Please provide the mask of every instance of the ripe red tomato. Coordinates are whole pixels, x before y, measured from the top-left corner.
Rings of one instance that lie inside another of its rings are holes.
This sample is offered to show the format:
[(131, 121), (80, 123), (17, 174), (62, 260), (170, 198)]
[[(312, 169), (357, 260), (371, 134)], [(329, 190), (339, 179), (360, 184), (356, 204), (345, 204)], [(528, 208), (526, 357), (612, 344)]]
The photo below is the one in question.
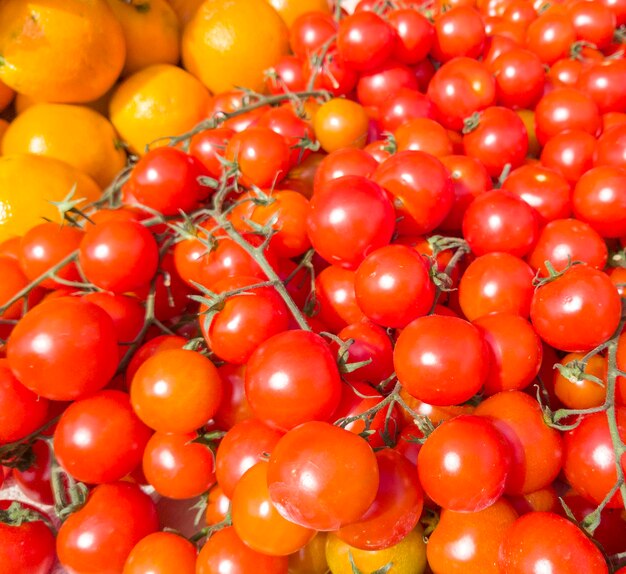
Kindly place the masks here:
[(486, 37), (484, 24), (480, 14), (476, 9), (470, 6), (455, 6), (436, 17), (434, 24), (435, 34), (431, 53), (434, 58), (441, 62), (446, 62), (456, 57), (478, 58), (482, 53), (483, 47)]
[(429, 118), (415, 118), (402, 123), (395, 131), (394, 135), (398, 152), (408, 150), (425, 152), (439, 158), (453, 154), (453, 145), (446, 129), (441, 126), (438, 122)]
[(140, 540), (134, 547), (128, 556), (124, 566), (123, 574), (144, 574), (148, 572), (155, 574), (166, 574), (174, 568), (178, 574), (195, 574), (195, 567), (197, 551), (194, 545), (180, 535), (169, 532), (155, 532)]
[(379, 163), (369, 154), (363, 150), (354, 148), (344, 148), (332, 152), (325, 156), (320, 163), (316, 171), (314, 179), (314, 194), (325, 188), (330, 181), (347, 176), (360, 176), (367, 178), (373, 173)]
[(521, 48), (515, 48), (501, 54), (496, 58), (491, 67), (496, 81), (496, 99), (498, 104), (506, 107), (533, 108), (543, 95), (545, 80), (545, 70), (539, 57), (531, 51)]
[[(558, 370), (554, 370), (553, 379), (554, 393), (564, 406), (571, 409), (584, 409), (597, 407), (603, 404), (606, 398), (607, 359), (600, 355), (594, 355), (589, 357), (584, 368), (579, 370), (575, 368), (571, 369), (570, 374), (566, 376)], [(561, 359), (561, 365), (576, 361), (581, 362), (585, 355), (584, 353), (569, 353)], [(595, 381), (584, 378), (583, 375), (597, 377), (605, 386), (601, 386)], [(615, 400), (619, 402), (617, 395)]]
[(192, 432), (207, 423), (217, 411), (221, 398), (221, 381), (217, 369), (209, 359), (194, 351), (182, 349), (172, 349), (159, 352), (151, 356), (140, 366), (132, 380), (130, 391), (132, 406), (139, 418), (150, 427), (157, 431), (165, 433), (187, 433)]
[(30, 310), (13, 330), (7, 346), (7, 357), (12, 370), (22, 384), (39, 395), (54, 400), (73, 400), (94, 392), (105, 386), (114, 375), (118, 362), (117, 338), (112, 320), (102, 309), (92, 303), (75, 298), (64, 297), (42, 303)]
[(195, 574), (211, 574), (226, 571), (230, 574), (247, 574), (251, 572), (262, 572), (266, 574), (288, 574), (288, 558), (281, 556), (270, 556), (254, 551), (249, 547), (237, 536), (234, 527), (227, 527), (215, 533), (206, 541), (197, 558)]
[(589, 43), (593, 45), (599, 50), (603, 50), (609, 47), (613, 40), (613, 36), (616, 25), (616, 18), (612, 11), (605, 5), (600, 2), (595, 2), (589, 3), (583, 0), (579, 0), (570, 3), (567, 7), (567, 9), (576, 33), (577, 40)]
[(432, 155), (419, 151), (404, 151), (393, 155), (378, 166), (373, 175), (373, 179), (391, 195), (397, 216), (401, 217), (396, 228), (400, 234), (422, 234), (430, 232), (440, 224), (449, 212), (454, 201), (454, 192), (450, 175), (441, 162)]
[(281, 438), (271, 454), (268, 471), (268, 483), (270, 498), (282, 516), (299, 525), (318, 530), (334, 530), (360, 519), (375, 500), (379, 484), (379, 474), (377, 460), (370, 446), (361, 438), (345, 430), (324, 422), (313, 421), (305, 423), (291, 430)]
[(397, 544), (416, 527), (423, 508), (423, 493), (413, 465), (400, 453), (390, 449), (385, 449), (376, 454), (379, 472), (379, 485), (377, 495), (372, 504), (360, 520), (342, 527), (335, 533), (341, 540), (353, 547), (365, 550), (381, 550)]
[(139, 465), (145, 447), (151, 435), (150, 429), (141, 422), (132, 409), (128, 395), (120, 391), (112, 390), (104, 390), (71, 404), (64, 412), (57, 425), (54, 434), (54, 452), (61, 466), (77, 480), (91, 484), (100, 484), (120, 480), (130, 473)]
[[(421, 485), (428, 496), (444, 509), (460, 512), (475, 512), (483, 510), (496, 502), (504, 492), (509, 466), (509, 447), (504, 438), (489, 419), (472, 415), (462, 415), (444, 422), (436, 428), (423, 445), (419, 453), (417, 466)], [(476, 446), (480, 444), (480, 456), (476, 456)]]
[(456, 512), (446, 509), (442, 510), (439, 521), (427, 544), (427, 560), (434, 574), (466, 574), (470, 572), (485, 574), (501, 574), (497, 565), (499, 549), (508, 529), (517, 520), (517, 513), (508, 501), (501, 499), (482, 511), (476, 512)]
[(355, 272), (335, 266), (329, 266), (320, 272), (315, 279), (315, 298), (317, 315), (315, 316), (334, 333), (338, 332), (349, 324), (360, 322), (366, 318), (356, 302), (355, 287)]
[(341, 381), (336, 363), (327, 344), (322, 337), (312, 332), (300, 330), (293, 330), (277, 334), (260, 345), (252, 355), (247, 365), (245, 382), (246, 396), (254, 415), (270, 426), (285, 431), (293, 428), (307, 421), (328, 419), (338, 406), (341, 394)]
[(506, 191), (500, 190), (494, 190), (483, 193), (476, 197), (468, 207), (463, 218), (463, 234), (473, 253), (479, 256), (494, 252), (502, 252), (521, 257), (529, 253), (536, 241), (538, 234), (538, 219), (533, 208), (522, 199)]
[[(34, 281), (77, 249), (85, 233), (79, 228), (68, 225), (60, 225), (50, 222), (35, 225), (21, 238), (19, 250), (19, 260), (21, 269), (29, 281)], [(75, 263), (68, 263), (55, 272), (56, 276), (63, 280), (70, 281), (81, 281), (80, 275)], [(62, 284), (49, 277), (41, 282), (39, 286), (51, 289), (57, 288)]]
[(378, 108), (378, 123), (382, 131), (393, 132), (409, 120), (420, 118), (434, 118), (435, 114), (434, 106), (427, 96), (415, 90), (402, 88), (393, 96), (384, 101)]
[(546, 11), (529, 24), (526, 34), (526, 46), (540, 58), (543, 63), (549, 65), (566, 56), (569, 49), (576, 39), (576, 31), (569, 15), (560, 6)]
[(220, 159), (224, 157), (224, 152), (229, 141), (235, 133), (235, 130), (225, 127), (221, 127), (209, 130), (205, 130), (193, 135), (189, 141), (189, 154), (198, 159), (203, 165), (207, 171), (207, 175), (216, 179), (221, 180), (224, 172), (224, 166)]
[(411, 68), (404, 64), (392, 60), (388, 60), (379, 66), (360, 74), (357, 84), (357, 94), (358, 100), (363, 106), (374, 107), (381, 105), (388, 99), (394, 96), (402, 89), (418, 89), (418, 85), (416, 77)]
[(246, 545), (258, 552), (272, 556), (287, 556), (303, 548), (316, 535), (315, 531), (296, 524), (282, 517), (271, 502), (268, 487), (268, 461), (260, 461), (246, 471), (237, 483), (232, 497), (232, 522), (236, 533)]
[(604, 129), (602, 135), (598, 138), (595, 157), (594, 158), (594, 166), (607, 166), (620, 167), (626, 165), (626, 124), (619, 124), (608, 128)]
[(129, 386), (138, 368), (149, 358), (155, 354), (164, 350), (173, 349), (180, 349), (188, 342), (183, 337), (170, 335), (160, 335), (146, 342), (136, 350), (126, 370), (126, 376)]
[(541, 153), (541, 163), (546, 167), (551, 168), (560, 173), (571, 185), (575, 185), (584, 173), (592, 167), (596, 146), (596, 140), (594, 136), (584, 130), (568, 130), (553, 137), (546, 142)]
[[(564, 435), (564, 471), (567, 481), (577, 492), (596, 505), (600, 504), (612, 489), (617, 479), (615, 452), (608, 425), (607, 416), (603, 411), (584, 416), (578, 426)], [(619, 435), (622, 440), (626, 439), (626, 407), (617, 407), (616, 414)], [(608, 501), (607, 508), (618, 508), (623, 507), (624, 502), (619, 491)], [(621, 465), (626, 471), (626, 460), (622, 457)]]
[(501, 570), (511, 574), (525, 574), (542, 569), (563, 574), (575, 574), (579, 572), (592, 572), (599, 574), (608, 574), (608, 567), (601, 553), (589, 538), (574, 524), (568, 520), (550, 512), (531, 512), (517, 519), (513, 525), (509, 528), (501, 545), (498, 563)]
[(46, 420), (48, 413), (49, 401), (30, 390), (20, 383), (11, 370), (8, 361), (0, 358), (0, 444), (13, 442), (25, 437), (39, 428)]
[(13, 477), (21, 492), (30, 500), (45, 505), (52, 505), (54, 502), (51, 484), (51, 450), (49, 444), (44, 440), (36, 440), (31, 447), (33, 458), (32, 466), (25, 470), (13, 469)]
[(42, 513), (33, 507), (23, 503), (1, 500), (0, 505), (0, 511), (5, 511), (13, 504), (18, 505), (21, 511), (31, 515), (28, 519), (14, 523), (0, 522), (0, 574), (47, 574), (52, 571), (55, 563), (55, 537), (43, 519)]
[(197, 437), (196, 433), (178, 434), (168, 434), (155, 432), (145, 446), (142, 466), (145, 477), (158, 493), (172, 499), (188, 499), (198, 496), (207, 491), (215, 481), (214, 466), (214, 456), (208, 446), (194, 442)]
[(428, 19), (418, 11), (411, 8), (397, 8), (386, 13), (386, 19), (396, 32), (396, 40), (392, 53), (392, 57), (406, 64), (417, 64), (425, 59), (431, 48), (434, 38), (434, 28)]
[(614, 285), (606, 274), (586, 265), (575, 265), (554, 280), (539, 287), (533, 295), (530, 314), (533, 327), (544, 341), (557, 349), (565, 351), (588, 351), (605, 341), (613, 334), (619, 323), (621, 312), (621, 299)]
[(216, 456), (216, 477), (219, 485), (226, 496), (232, 498), (237, 483), (246, 471), (271, 453), (283, 433), (270, 427), (255, 419), (249, 419), (236, 424), (230, 429), (220, 442)]
[(105, 290), (120, 293), (132, 291), (150, 282), (156, 273), (159, 259), (158, 247), (154, 237), (147, 228), (135, 221), (111, 221), (94, 226), (87, 231), (80, 244), (79, 261), (86, 278), (95, 285)]
[(307, 231), (312, 245), (319, 254), (330, 263), (354, 270), (370, 252), (389, 243), (395, 227), (395, 216), (393, 206), (389, 198), (380, 185), (361, 176), (345, 176), (333, 180), (317, 188), (311, 201), (309, 214), (307, 220)]
[(421, 255), (415, 250), (403, 245), (391, 245), (381, 248), (368, 255), (359, 267), (355, 276), (355, 291), (357, 303), (366, 316), (373, 322), (386, 327), (402, 328), (415, 319), (427, 314), (433, 305), (435, 296), (435, 285), (431, 279), (429, 266)]
[(341, 20), (338, 28), (337, 39), (338, 53), (347, 66), (355, 70), (362, 71), (373, 69), (385, 62), (393, 51), (396, 39), (395, 31), (390, 24), (374, 12), (357, 12)]
[(140, 204), (166, 215), (178, 215), (180, 211), (189, 212), (196, 208), (201, 200), (209, 194), (210, 188), (201, 185), (197, 178), (208, 174), (201, 160), (174, 147), (165, 146), (156, 148), (149, 151), (142, 157), (132, 171), (130, 182), (133, 191), (133, 195)]
[(115, 482), (97, 486), (91, 493), (86, 504), (79, 510), (69, 516), (59, 529), (56, 544), (57, 553), (61, 565), (73, 572), (91, 572), (95, 571), (105, 573), (121, 572), (128, 556), (136, 544), (143, 538), (159, 529), (159, 520), (154, 502), (137, 485), (127, 482)]
[(460, 404), (468, 400), (480, 390), (487, 376), (488, 364), (488, 350), (478, 329), (462, 319), (446, 316), (432, 315), (416, 319), (403, 330), (398, 338), (394, 352), (394, 365), (399, 381), (410, 395), (431, 405), (453, 405)]
[(292, 52), (302, 60), (309, 58), (313, 53), (317, 51), (337, 33), (337, 25), (331, 15), (320, 12), (314, 12), (312, 11), (303, 13), (296, 18), (291, 25), (289, 31), (289, 41)]
[(623, 112), (626, 108), (626, 96), (622, 87), (626, 79), (626, 62), (622, 59), (604, 59), (587, 66), (583, 67), (577, 80), (576, 87), (590, 95), (598, 107), (600, 113), (604, 114), (610, 112)]

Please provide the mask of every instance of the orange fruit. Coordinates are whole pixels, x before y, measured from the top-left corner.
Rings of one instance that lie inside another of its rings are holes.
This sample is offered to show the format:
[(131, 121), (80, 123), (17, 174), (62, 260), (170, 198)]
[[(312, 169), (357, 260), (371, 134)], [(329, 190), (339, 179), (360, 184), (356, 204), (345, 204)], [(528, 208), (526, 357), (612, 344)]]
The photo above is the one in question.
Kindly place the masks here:
[(230, 90), (237, 86), (245, 87), (257, 91), (262, 91), (264, 86), (264, 71), (276, 64), (280, 57), (288, 52), (288, 29), (276, 10), (265, 0), (206, 0), (199, 8), (185, 29), (182, 42), (182, 53), (184, 67), (197, 77), (214, 93)]
[[(115, 91), (110, 102), (110, 119), (118, 132), (135, 153), (144, 154), (147, 145), (161, 137), (179, 135), (189, 130), (206, 117), (210, 96), (205, 87), (193, 76), (184, 70), (175, 66), (163, 64), (148, 67), (127, 78)], [(152, 146), (166, 145), (167, 141), (163, 139)]]
[(154, 64), (176, 64), (180, 56), (180, 29), (177, 15), (165, 0), (106, 0), (123, 28), (126, 45), (126, 57), (122, 75), (129, 75), (139, 70)]
[(0, 80), (0, 112), (4, 111), (11, 103), (16, 93), (9, 87)]
[(99, 98), (113, 85), (122, 70), (125, 54), (125, 44), (122, 29), (105, 0), (3, 0), (0, 12), (0, 49), (4, 62), (0, 69), (0, 80), (18, 92), (23, 93), (37, 100), (65, 103), (87, 102)]
[(9, 126), (10, 125), (8, 121), (1, 118), (0, 119), (0, 155), (2, 155), (1, 151), (1, 147), (3, 140), (5, 134)]
[(114, 128), (107, 119), (87, 107), (75, 105), (39, 103), (28, 108), (11, 123), (2, 143), (2, 153), (6, 155), (22, 153), (32, 153), (62, 160), (93, 178), (96, 183), (103, 188), (110, 184), (116, 174), (125, 166), (126, 156)]
[(184, 27), (191, 19), (199, 7), (205, 0), (168, 0), (170, 5), (177, 14), (180, 24)]
[[(94, 101), (76, 104), (89, 108), (106, 117), (108, 117), (108, 109), (113, 90), (110, 90), (102, 96)], [(29, 108), (36, 104), (45, 103), (45, 102), (38, 101), (24, 94), (17, 93), (14, 101), (15, 111), (18, 116)]]
[(74, 199), (84, 198), (88, 202), (96, 201), (102, 192), (95, 182), (88, 176), (62, 161), (47, 157), (30, 154), (19, 154), (0, 157), (0, 242), (17, 235), (22, 235), (35, 225), (42, 222), (44, 218), (60, 222), (61, 218), (57, 208), (49, 202), (53, 201), (61, 201), (75, 188)]
[(283, 18), (289, 28), (296, 18), (305, 13), (310, 12), (317, 12), (330, 13), (330, 8), (328, 0), (267, 0)]

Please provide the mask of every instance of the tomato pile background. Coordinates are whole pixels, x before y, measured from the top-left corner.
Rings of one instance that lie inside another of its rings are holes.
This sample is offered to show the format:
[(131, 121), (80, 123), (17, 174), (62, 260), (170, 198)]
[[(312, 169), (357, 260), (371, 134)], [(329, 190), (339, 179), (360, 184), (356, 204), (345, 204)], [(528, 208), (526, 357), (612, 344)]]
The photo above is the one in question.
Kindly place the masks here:
[(5, 0), (0, 12), (0, 232), (0, 487), (0, 574), (47, 574), (59, 569), (76, 574), (531, 574), (626, 573), (626, 337), (623, 304), (626, 273), (626, 2), (622, 0), (432, 0), (369, 0), (331, 4), (323, 0)]

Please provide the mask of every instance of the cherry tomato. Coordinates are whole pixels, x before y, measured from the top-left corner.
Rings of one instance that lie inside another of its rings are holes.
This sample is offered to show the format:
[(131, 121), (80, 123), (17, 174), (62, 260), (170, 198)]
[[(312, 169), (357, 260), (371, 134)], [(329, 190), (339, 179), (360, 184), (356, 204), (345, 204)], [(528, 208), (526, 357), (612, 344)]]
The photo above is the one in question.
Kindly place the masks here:
[(339, 53), (336, 45), (331, 45), (323, 59), (321, 58), (310, 58), (305, 60), (303, 66), (303, 76), (308, 83), (313, 76), (313, 87), (316, 89), (321, 89), (329, 91), (333, 96), (337, 97), (345, 95), (351, 92), (356, 85), (358, 78), (357, 72), (346, 64)]
[(620, 124), (604, 130), (602, 135), (598, 138), (596, 152), (594, 159), (594, 166), (607, 166), (620, 167), (626, 165), (626, 124)]
[(140, 540), (159, 529), (159, 520), (154, 502), (134, 484), (127, 482), (115, 482), (97, 486), (91, 493), (86, 504), (79, 510), (69, 516), (59, 529), (56, 544), (57, 553), (61, 565), (73, 572), (99, 572), (103, 574), (110, 574), (122, 572), (126, 560), (131, 551)]
[(290, 26), (289, 35), (289, 41), (291, 49), (296, 56), (303, 60), (310, 57), (313, 53), (317, 51), (337, 33), (337, 25), (331, 15), (320, 12), (305, 12), (296, 18)]
[(180, 535), (169, 532), (155, 532), (145, 537), (136, 544), (128, 556), (124, 566), (123, 574), (144, 574), (148, 571), (152, 574), (167, 574), (175, 568), (177, 574), (194, 574), (197, 551), (193, 544)]
[(526, 47), (540, 57), (542, 62), (549, 65), (566, 56), (569, 49), (576, 39), (576, 31), (569, 15), (563, 10), (557, 8), (553, 10), (547, 10), (529, 24), (526, 34)]
[(198, 159), (207, 170), (207, 175), (219, 180), (222, 178), (224, 171), (224, 164), (220, 161), (224, 156), (225, 149), (228, 143), (235, 133), (232, 129), (224, 127), (220, 127), (209, 130), (205, 130), (193, 135), (189, 141), (189, 154)]
[(432, 405), (450, 405), (464, 403), (480, 390), (487, 376), (488, 362), (488, 350), (478, 329), (462, 319), (446, 316), (432, 315), (416, 319), (403, 330), (398, 338), (394, 352), (394, 365), (398, 379), (409, 394), (420, 400)]
[(542, 96), (545, 82), (545, 70), (539, 57), (533, 52), (520, 48), (515, 48), (500, 55), (494, 62), (492, 68), (496, 81), (496, 97), (498, 104), (508, 107), (533, 108)]
[(71, 404), (62, 415), (56, 427), (54, 435), (54, 447), (55, 455), (61, 465), (77, 480), (92, 484), (99, 484), (118, 480), (126, 476), (140, 463), (143, 452), (152, 432), (137, 417), (131, 407), (129, 398), (123, 391), (105, 390)]
[(226, 571), (230, 574), (246, 574), (250, 572), (262, 572), (266, 574), (287, 574), (288, 568), (288, 558), (281, 556), (269, 556), (253, 550), (244, 543), (237, 535), (233, 527), (227, 527), (213, 534), (207, 541), (199, 553), (196, 564), (195, 574), (211, 574)]
[(418, 118), (428, 118), (433, 119), (435, 115), (435, 110), (433, 104), (426, 95), (420, 93), (416, 90), (401, 88), (397, 93), (379, 105), (378, 123), (383, 131), (393, 132), (400, 127), (406, 122)]
[(365, 110), (361, 105), (353, 101), (341, 98), (335, 98), (321, 105), (314, 118), (313, 123), (315, 134), (323, 150), (329, 153), (346, 147), (361, 148), (365, 146), (369, 124), (369, 119)]
[(335, 266), (329, 266), (320, 272), (315, 279), (315, 287), (316, 317), (334, 333), (338, 332), (350, 324), (360, 322), (366, 318), (356, 301), (355, 286), (355, 272)]
[(565, 351), (589, 351), (609, 338), (617, 328), (621, 312), (621, 299), (615, 287), (606, 274), (586, 265), (574, 265), (557, 278), (539, 287), (534, 293), (530, 313), (532, 325), (543, 340), (557, 349)]
[(379, 474), (377, 460), (370, 446), (361, 438), (345, 430), (324, 422), (312, 421), (293, 429), (281, 438), (270, 456), (268, 472), (268, 483), (270, 498), (282, 516), (299, 525), (318, 530), (334, 530), (360, 519), (375, 500), (379, 484)]
[(389, 23), (373, 12), (357, 12), (341, 20), (338, 28), (337, 45), (340, 56), (350, 68), (360, 71), (370, 70), (385, 62), (393, 51), (396, 39), (395, 31)]
[(594, 136), (582, 130), (569, 130), (553, 137), (546, 142), (541, 153), (541, 163), (546, 167), (553, 169), (561, 174), (571, 185), (575, 185), (582, 175), (593, 166), (593, 160), (596, 147), (596, 140)]
[(313, 130), (310, 123), (299, 117), (296, 113), (292, 105), (288, 104), (268, 109), (255, 125), (258, 127), (266, 127), (283, 136), (291, 150), (290, 155), (290, 161), (291, 165), (295, 165), (299, 163), (310, 154), (310, 150), (302, 147), (302, 143), (314, 141), (314, 137)]
[(293, 330), (275, 335), (260, 345), (253, 354), (248, 362), (245, 381), (246, 396), (253, 412), (260, 420), (273, 427), (282, 430), (289, 430), (302, 423), (314, 420), (325, 420), (332, 415), (339, 403), (341, 391), (341, 382), (337, 366), (328, 346), (321, 336), (307, 331)]
[[(561, 359), (560, 363), (566, 368), (565, 373), (555, 369), (553, 378), (554, 392), (565, 407), (572, 409), (584, 409), (598, 407), (604, 403), (606, 396), (607, 363), (606, 358), (599, 355), (589, 357), (583, 370), (582, 360), (586, 354), (583, 353), (569, 353)], [(589, 380), (586, 376), (596, 377), (597, 381)], [(568, 363), (574, 363), (573, 367), (568, 367)], [(602, 382), (604, 386), (599, 385), (598, 380)]]
[(289, 556), (289, 574), (327, 574), (328, 570), (325, 553), (327, 534), (319, 531), (308, 544), (298, 551)]
[(209, 359), (191, 350), (179, 349), (163, 350), (151, 356), (140, 366), (132, 380), (130, 392), (133, 409), (143, 422), (155, 430), (165, 433), (189, 433), (206, 424), (216, 412), (221, 399), (221, 381), (217, 369)]
[(360, 74), (357, 84), (357, 96), (359, 101), (363, 106), (370, 107), (375, 107), (381, 105), (388, 99), (394, 96), (402, 89), (413, 89), (417, 90), (418, 86), (417, 80), (411, 68), (404, 64), (396, 62), (392, 60), (389, 60), (377, 67)]
[(451, 511), (446, 509), (442, 510), (438, 524), (428, 541), (427, 550), (427, 557), (434, 574), (466, 574), (472, 572), (484, 574), (500, 574), (497, 564), (499, 549), (508, 529), (517, 520), (517, 513), (509, 502), (501, 499), (482, 511), (468, 513)]
[(441, 62), (446, 62), (456, 57), (462, 57), (477, 58), (482, 52), (486, 36), (483, 21), (478, 11), (471, 6), (456, 6), (437, 16), (434, 24), (435, 34), (431, 53), (435, 59)]
[(392, 52), (392, 56), (399, 61), (408, 64), (417, 64), (426, 58), (431, 48), (434, 38), (434, 29), (432, 25), (426, 17), (416, 10), (409, 8), (398, 8), (390, 11), (386, 14), (387, 22), (392, 26), (396, 33), (396, 41)]
[[(143, 328), (145, 312), (143, 308), (137, 299), (132, 297), (105, 292), (95, 292), (84, 295), (84, 300), (100, 306), (110, 316), (113, 321), (117, 337), (118, 343), (133, 343)], [(120, 351), (125, 352), (128, 348), (120, 345)]]
[(430, 269), (423, 257), (414, 250), (403, 245), (390, 245), (381, 248), (368, 255), (358, 268), (355, 278), (355, 291), (357, 303), (369, 320), (386, 327), (404, 327), (415, 319), (428, 313), (433, 305), (435, 297), (435, 287), (430, 277)]
[(509, 529), (501, 545), (498, 563), (501, 570), (511, 574), (526, 574), (540, 569), (567, 574), (574, 574), (582, 571), (607, 574), (608, 568), (602, 554), (578, 527), (568, 520), (550, 512), (532, 512), (517, 519)]
[(373, 173), (379, 163), (369, 154), (363, 150), (352, 148), (344, 148), (332, 152), (325, 156), (320, 163), (315, 173), (314, 188), (315, 193), (324, 188), (330, 181), (346, 176), (359, 176), (367, 178)]
[(178, 434), (168, 434), (157, 432), (152, 435), (145, 448), (143, 455), (143, 471), (147, 480), (160, 495), (173, 499), (188, 499), (198, 496), (207, 491), (215, 481), (214, 468), (214, 457), (208, 446), (194, 442), (197, 437), (196, 433)]
[(604, 114), (610, 112), (623, 112), (626, 108), (626, 96), (622, 87), (626, 78), (626, 62), (622, 59), (604, 59), (589, 66), (583, 67), (577, 81), (576, 87), (590, 95), (598, 107), (600, 113)]
[(614, 31), (616, 27), (616, 18), (612, 11), (605, 5), (600, 2), (589, 3), (581, 0), (570, 3), (567, 8), (578, 40), (593, 44), (597, 49), (602, 50), (606, 48), (612, 43)]
[(333, 180), (319, 187), (312, 199), (307, 220), (307, 232), (313, 246), (318, 253), (330, 263), (354, 270), (370, 252), (389, 243), (395, 227), (395, 216), (393, 206), (388, 196), (380, 185), (361, 176), (346, 176)]
[(18, 516), (13, 520), (9, 519), (0, 521), (0, 574), (47, 574), (52, 571), (55, 563), (55, 538), (49, 527), (43, 520), (44, 516), (40, 511), (29, 505), (15, 501), (1, 500), (0, 505), (0, 513), (9, 512), (9, 508)]
[(268, 465), (267, 461), (260, 461), (246, 471), (237, 483), (232, 500), (232, 520), (235, 531), (244, 543), (255, 551), (272, 556), (287, 556), (303, 548), (315, 536), (315, 531), (293, 523), (280, 515), (271, 502), (268, 487)]
[(140, 366), (149, 358), (155, 354), (164, 350), (175, 349), (180, 349), (188, 342), (182, 337), (170, 335), (160, 335), (145, 343), (136, 350), (126, 370), (127, 381), (129, 385)]
[(446, 156), (451, 155), (453, 151), (453, 145), (447, 131), (437, 122), (428, 118), (415, 118), (401, 124), (395, 131), (394, 135), (398, 151), (412, 150), (425, 152), (440, 158)]
[[(503, 495), (508, 474), (509, 460), (508, 445), (504, 438), (489, 419), (472, 415), (462, 415), (439, 425), (427, 439), (419, 453), (417, 466), (421, 485), (428, 496), (444, 509), (460, 512), (478, 512), (494, 504)], [(480, 457), (476, 456), (476, 444), (480, 444)]]
[(57, 400), (73, 400), (94, 392), (105, 386), (114, 375), (118, 362), (117, 339), (112, 319), (102, 309), (92, 303), (75, 298), (65, 297), (41, 303), (29, 311), (14, 329), (7, 346), (7, 355), (10, 366), (19, 381), (32, 391), (46, 398)]
[(157, 243), (151, 232), (138, 222), (132, 221), (113, 221), (94, 226), (88, 230), (80, 244), (79, 261), (86, 278), (100, 288), (118, 293), (131, 291), (149, 282), (154, 276), (157, 270), (159, 256)]
[(245, 395), (244, 383), (245, 377), (245, 366), (239, 365), (234, 365), (226, 363), (218, 368), (222, 384), (222, 398), (218, 410), (214, 416), (215, 423), (219, 429), (229, 430), (237, 423), (250, 418), (253, 416)]

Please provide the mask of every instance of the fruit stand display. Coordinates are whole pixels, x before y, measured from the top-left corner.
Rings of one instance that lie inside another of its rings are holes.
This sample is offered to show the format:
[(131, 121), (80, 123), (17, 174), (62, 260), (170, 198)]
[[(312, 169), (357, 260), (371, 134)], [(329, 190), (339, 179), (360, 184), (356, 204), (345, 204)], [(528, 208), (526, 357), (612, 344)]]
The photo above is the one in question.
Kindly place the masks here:
[(623, 304), (626, 275), (626, 1), (617, 0), (0, 0), (0, 574), (626, 574), (626, 340)]

